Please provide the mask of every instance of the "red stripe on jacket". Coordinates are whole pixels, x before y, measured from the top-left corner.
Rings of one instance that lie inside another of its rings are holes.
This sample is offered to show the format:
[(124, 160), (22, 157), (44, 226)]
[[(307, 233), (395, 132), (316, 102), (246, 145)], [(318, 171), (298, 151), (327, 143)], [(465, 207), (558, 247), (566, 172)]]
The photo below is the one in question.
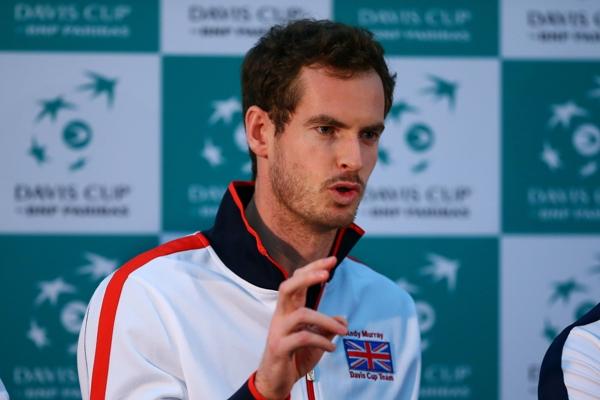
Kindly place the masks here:
[(178, 252), (207, 247), (209, 244), (206, 238), (200, 233), (184, 237), (168, 242), (137, 256), (126, 263), (114, 273), (106, 288), (102, 302), (97, 333), (96, 348), (93, 366), (90, 394), (90, 400), (105, 400), (109, 365), (114, 325), (119, 301), (124, 284), (131, 273), (156, 258)]

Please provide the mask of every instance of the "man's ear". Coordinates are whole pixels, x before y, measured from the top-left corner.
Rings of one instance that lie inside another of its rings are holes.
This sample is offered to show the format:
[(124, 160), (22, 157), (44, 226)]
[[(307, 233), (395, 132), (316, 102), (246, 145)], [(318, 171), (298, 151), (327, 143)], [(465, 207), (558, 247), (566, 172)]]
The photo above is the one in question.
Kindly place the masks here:
[(274, 136), (275, 128), (267, 112), (257, 106), (254, 105), (249, 107), (245, 115), (246, 136), (249, 148), (253, 151), (256, 156), (266, 158), (268, 155), (268, 145)]

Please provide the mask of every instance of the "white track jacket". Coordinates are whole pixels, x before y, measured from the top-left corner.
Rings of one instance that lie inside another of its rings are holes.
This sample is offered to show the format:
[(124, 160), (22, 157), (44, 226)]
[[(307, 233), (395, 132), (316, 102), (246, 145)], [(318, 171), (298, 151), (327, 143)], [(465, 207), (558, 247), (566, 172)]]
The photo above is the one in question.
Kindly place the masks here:
[[(253, 374), (261, 359), (272, 314), (278, 298), (277, 287), (288, 275), (268, 254), (256, 233), (246, 221), (244, 210), (253, 193), (253, 183), (237, 182), (230, 185), (220, 206), (213, 229), (169, 242), (132, 259), (102, 282), (91, 299), (81, 330), (78, 349), (78, 369), (83, 399), (261, 399), (253, 383)], [(339, 231), (331, 251), (340, 260), (328, 283), (309, 289), (307, 305), (325, 314), (345, 316), (349, 323), (349, 335), (335, 338), (336, 351), (325, 354), (312, 372), (295, 384), (290, 395), (292, 399), (417, 399), (420, 375), (420, 348), (418, 324), (414, 304), (409, 295), (396, 284), (362, 264), (345, 257), (363, 232), (356, 224)]]

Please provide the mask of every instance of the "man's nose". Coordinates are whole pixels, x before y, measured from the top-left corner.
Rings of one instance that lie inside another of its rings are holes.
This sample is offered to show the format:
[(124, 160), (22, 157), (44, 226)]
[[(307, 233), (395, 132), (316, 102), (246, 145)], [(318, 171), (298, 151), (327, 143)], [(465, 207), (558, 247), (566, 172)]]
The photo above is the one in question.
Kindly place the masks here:
[(361, 170), (363, 163), (362, 158), (361, 143), (357, 137), (352, 137), (350, 138), (344, 138), (339, 140), (337, 148), (337, 164), (339, 168), (343, 170), (354, 171)]

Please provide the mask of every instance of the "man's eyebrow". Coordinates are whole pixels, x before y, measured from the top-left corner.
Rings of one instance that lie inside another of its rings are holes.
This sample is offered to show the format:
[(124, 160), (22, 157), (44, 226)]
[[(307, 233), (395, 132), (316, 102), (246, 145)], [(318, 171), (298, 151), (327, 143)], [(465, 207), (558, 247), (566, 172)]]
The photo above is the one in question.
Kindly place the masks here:
[(321, 114), (312, 117), (307, 120), (304, 124), (306, 126), (320, 125), (337, 127), (342, 128), (348, 128), (348, 125), (332, 117), (325, 114)]
[[(317, 125), (330, 126), (342, 128), (348, 128), (348, 125), (328, 115), (324, 114), (319, 114), (308, 119), (304, 124), (306, 126), (312, 126)], [(383, 123), (377, 123), (360, 128), (362, 131), (375, 131), (381, 133), (385, 127)]]
[(380, 133), (384, 132), (385, 126), (383, 123), (375, 123), (377, 124), (370, 125), (365, 127), (360, 130), (365, 131), (374, 131)]

